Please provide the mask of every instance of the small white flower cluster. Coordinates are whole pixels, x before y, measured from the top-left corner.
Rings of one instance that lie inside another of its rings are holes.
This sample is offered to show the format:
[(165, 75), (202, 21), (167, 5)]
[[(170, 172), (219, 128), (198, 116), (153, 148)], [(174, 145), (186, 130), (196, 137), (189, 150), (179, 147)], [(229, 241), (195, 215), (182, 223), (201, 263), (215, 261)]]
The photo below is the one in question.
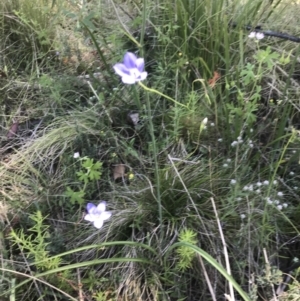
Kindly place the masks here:
[[(259, 182), (252, 184), (246, 185), (241, 189), (245, 192), (255, 192), (256, 194), (260, 194), (262, 191), (263, 187), (269, 186), (270, 182), (267, 180), (263, 180), (265, 181), (257, 181)], [(273, 181), (273, 185), (277, 185), (279, 181), (275, 180)], [(281, 197), (283, 196), (283, 194), (282, 192), (278, 192), (278, 196)]]
[[(283, 208), (287, 208), (288, 206), (288, 204), (286, 203), (281, 204), (279, 200), (277, 199), (273, 200), (269, 197), (266, 198), (267, 203), (271, 205), (275, 205), (276, 206), (278, 210), (282, 210)], [(284, 195), (283, 192), (279, 192), (278, 191), (277, 196), (281, 198)]]
[[(242, 138), (239, 136), (238, 135), (237, 140), (233, 141), (231, 144), (232, 147), (234, 147), (238, 145), (243, 143), (244, 142)], [(249, 148), (253, 148), (254, 146), (253, 141), (249, 139), (247, 142), (248, 142), (248, 144)]]
[[(266, 189), (270, 184), (270, 181), (266, 180), (262, 180), (264, 181), (259, 181), (255, 183), (246, 185), (242, 188), (243, 192), (260, 194), (264, 191), (266, 191)], [(273, 197), (266, 197), (265, 200), (267, 204), (272, 205), (275, 207), (280, 211), (287, 208), (289, 206), (288, 203), (282, 201), (281, 199), (284, 197), (284, 193), (281, 191), (277, 191), (275, 196), (274, 194)], [(238, 182), (234, 179), (231, 179), (230, 182), (231, 185), (234, 185)], [(241, 213), (240, 216), (241, 220), (243, 220), (246, 218), (246, 214)], [(243, 201), (243, 197), (240, 196), (235, 199), (239, 202)], [(278, 180), (274, 180), (271, 184), (276, 185), (278, 184)], [(296, 188), (298, 187), (294, 187), (294, 189)]]
[(230, 165), (228, 163), (232, 162), (231, 161), (231, 160), (229, 157), (227, 160), (226, 158), (226, 163), (223, 164), (223, 167), (226, 168)]
[(89, 100), (91, 101), (96, 100), (96, 96), (93, 96), (89, 97)]
[(250, 141), (249, 139), (248, 144), (251, 149), (252, 147), (253, 149), (254, 145), (251, 139)]
[(239, 136), (238, 136), (236, 141), (233, 141), (231, 144), (232, 147), (234, 147), (239, 144), (242, 144), (243, 142), (242, 138)]
[(230, 184), (232, 185), (234, 185), (238, 182), (234, 179), (231, 179)]
[(260, 32), (257, 32), (253, 31), (255, 32), (250, 32), (250, 35), (249, 33), (248, 38), (255, 38), (256, 40), (260, 40), (264, 38), (264, 34)]
[[(270, 182), (271, 181), (265, 180), (261, 182), (259, 181), (256, 183), (252, 185), (255, 185), (257, 187), (265, 186), (269, 186)], [(277, 185), (278, 183), (277, 179), (276, 181), (275, 179), (273, 182), (273, 185)], [(281, 193), (280, 191), (279, 194)]]

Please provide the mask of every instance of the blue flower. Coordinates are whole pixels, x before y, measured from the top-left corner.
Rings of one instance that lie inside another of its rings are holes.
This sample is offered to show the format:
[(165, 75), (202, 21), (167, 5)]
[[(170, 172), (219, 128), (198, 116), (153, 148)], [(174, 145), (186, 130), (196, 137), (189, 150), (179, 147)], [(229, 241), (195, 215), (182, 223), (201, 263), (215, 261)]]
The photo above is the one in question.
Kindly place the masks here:
[(99, 229), (103, 226), (103, 222), (111, 217), (111, 212), (109, 212), (105, 211), (106, 206), (106, 202), (105, 201), (101, 201), (98, 206), (93, 205), (95, 204), (89, 203), (87, 205), (87, 210), (88, 214), (83, 218), (86, 220), (92, 222), (95, 227)]
[(140, 81), (144, 80), (147, 76), (147, 72), (144, 71), (144, 59), (142, 58), (137, 58), (134, 53), (128, 52), (127, 52), (124, 57), (123, 63), (118, 63), (113, 66), (114, 69), (117, 74), (122, 77), (122, 82), (125, 84), (133, 84)]

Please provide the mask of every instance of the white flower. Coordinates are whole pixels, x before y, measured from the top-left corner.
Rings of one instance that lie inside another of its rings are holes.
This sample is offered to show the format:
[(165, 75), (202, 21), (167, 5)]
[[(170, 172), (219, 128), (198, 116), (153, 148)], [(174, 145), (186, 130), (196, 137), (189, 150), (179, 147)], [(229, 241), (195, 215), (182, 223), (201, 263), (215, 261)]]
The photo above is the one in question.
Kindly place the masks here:
[(282, 210), (283, 206), (282, 205), (278, 205), (277, 208), (278, 210)]
[(251, 33), (247, 36), (250, 38), (257, 38), (255, 39), (260, 40), (264, 38), (264, 34), (260, 32), (249, 32)]
[(289, 175), (293, 176), (295, 173), (294, 172), (290, 172)]
[(266, 181), (263, 181), (263, 185), (267, 185), (265, 186), (269, 185), (269, 181), (268, 180), (264, 180)]
[(220, 138), (219, 137), (218, 142), (222, 142), (223, 140), (224, 139)]
[(241, 214), (240, 217), (241, 219), (245, 219), (246, 217), (246, 215), (245, 214)]
[(256, 33), (254, 32), (249, 32), (251, 33), (247, 36), (250, 38), (255, 38), (256, 37)]
[(241, 197), (236, 197), (238, 198), (235, 200), (240, 201), (243, 199)]
[(256, 34), (256, 39), (260, 40), (264, 38), (264, 34), (259, 32), (257, 33)]
[(278, 205), (279, 203), (280, 205), (280, 201), (278, 200), (274, 200), (274, 204)]
[(230, 184), (235, 185), (237, 181), (235, 179), (231, 179)]
[(103, 222), (111, 217), (111, 212), (106, 212), (105, 210), (106, 206), (106, 202), (105, 201), (101, 201), (98, 206), (93, 205), (95, 204), (89, 203), (87, 205), (87, 210), (88, 214), (83, 218), (86, 220), (92, 222), (95, 227), (99, 229), (103, 226)]
[(206, 125), (208, 121), (208, 119), (209, 118), (205, 117), (202, 122), (203, 125)]
[(261, 188), (262, 184), (261, 182), (257, 182), (256, 184), (259, 188), (260, 186)]
[(283, 197), (283, 193), (282, 192), (278, 192), (277, 195), (279, 197)]
[(228, 164), (226, 163), (222, 165), (224, 166), (223, 167), (227, 168), (228, 166)]
[(79, 152), (75, 152), (73, 156), (73, 158), (77, 159), (78, 158), (80, 157), (80, 153)]
[(232, 147), (236, 146), (238, 143), (237, 141), (233, 141), (231, 144)]
[(286, 208), (288, 207), (288, 204), (287, 203), (283, 203), (283, 207)]

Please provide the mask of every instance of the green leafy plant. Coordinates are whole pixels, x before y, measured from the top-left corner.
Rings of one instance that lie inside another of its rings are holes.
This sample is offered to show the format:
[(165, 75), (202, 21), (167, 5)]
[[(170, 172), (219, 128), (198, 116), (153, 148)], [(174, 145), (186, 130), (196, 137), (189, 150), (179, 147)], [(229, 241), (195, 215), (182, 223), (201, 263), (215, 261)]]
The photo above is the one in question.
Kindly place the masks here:
[(272, 70), (272, 69), (277, 62), (280, 56), (277, 52), (272, 51), (270, 46), (269, 46), (265, 49), (267, 50), (261, 50), (263, 49), (258, 50), (256, 54), (253, 56), (257, 61), (260, 65), (264, 65), (269, 71)]
[(67, 187), (65, 194), (69, 199), (70, 197), (70, 201), (72, 205), (76, 204), (83, 205), (84, 203), (85, 191), (87, 187), (88, 183), (99, 180), (101, 178), (102, 172), (102, 162), (96, 161), (95, 163), (93, 159), (86, 157), (85, 157), (80, 159), (82, 169), (78, 172), (76, 172), (76, 174), (78, 178), (82, 183), (83, 181), (83, 187), (78, 191), (73, 190), (71, 187)]
[(65, 193), (66, 196), (70, 198), (70, 201), (72, 205), (76, 204), (83, 205), (84, 203), (84, 198), (85, 194), (84, 190), (74, 191), (72, 188), (68, 187)]
[[(192, 249), (183, 245), (177, 248), (176, 251), (179, 257), (179, 260), (177, 264), (177, 269), (183, 271), (191, 267), (193, 259), (194, 259), (195, 253)], [(197, 233), (190, 229), (183, 229), (179, 234), (179, 239), (178, 237), (179, 242), (187, 242), (191, 244), (196, 245), (198, 242), (197, 237)]]
[(50, 238), (48, 230), (49, 227), (45, 225), (45, 221), (46, 217), (43, 217), (41, 212), (39, 210), (34, 214), (32, 214), (28, 217), (35, 223), (28, 231), (32, 234), (26, 235), (23, 230), (16, 232), (14, 230), (10, 233), (10, 237), (11, 241), (19, 247), (26, 256), (31, 264), (36, 266), (40, 271), (47, 271), (53, 269), (58, 268), (61, 262), (60, 257), (52, 258), (49, 256), (49, 252), (47, 251), (47, 247), (50, 243), (49, 238)]
[(90, 181), (99, 180), (102, 174), (102, 163), (98, 161), (96, 162), (93, 161), (95, 160), (87, 157), (85, 157), (81, 159), (81, 165), (83, 169), (80, 171), (76, 173), (80, 181), (84, 182), (86, 184)]

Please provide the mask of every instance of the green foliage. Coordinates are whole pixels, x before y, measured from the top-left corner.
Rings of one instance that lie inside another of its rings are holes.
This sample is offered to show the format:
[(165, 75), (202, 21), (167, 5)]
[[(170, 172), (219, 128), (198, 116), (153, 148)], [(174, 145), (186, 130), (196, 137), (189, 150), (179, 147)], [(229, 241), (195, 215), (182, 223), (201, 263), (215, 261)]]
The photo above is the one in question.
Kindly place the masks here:
[[(195, 253), (193, 250), (185, 246), (180, 246), (176, 251), (179, 257), (179, 261), (177, 264), (177, 269), (183, 271), (184, 271), (189, 268), (191, 268)], [(183, 229), (179, 234), (178, 238), (179, 242), (186, 242), (195, 245), (197, 245), (198, 242), (197, 237), (197, 233), (190, 229)]]
[(265, 67), (267, 67), (267, 70), (272, 70), (272, 69), (278, 60), (280, 56), (279, 55), (277, 52), (272, 52), (270, 46), (269, 46), (265, 49), (267, 50), (258, 50), (257, 53), (253, 56), (257, 61), (259, 64)]
[(13, 229), (10, 234), (10, 238), (13, 243), (18, 246), (22, 252), (24, 252), (30, 263), (36, 266), (39, 271), (45, 271), (57, 268), (60, 264), (61, 261), (60, 258), (50, 258), (49, 253), (47, 250), (47, 246), (51, 243), (48, 238), (50, 238), (48, 229), (49, 227), (44, 224), (46, 218), (42, 216), (41, 212), (37, 211), (35, 214), (31, 214), (29, 217), (35, 224), (27, 230), (33, 234), (26, 235), (23, 230), (16, 232)]
[(77, 191), (73, 191), (72, 188), (68, 187), (65, 193), (68, 198), (70, 198), (70, 201), (73, 206), (75, 204), (82, 205), (84, 204), (84, 198), (85, 194), (84, 190)]
[(85, 157), (81, 159), (81, 165), (83, 169), (80, 171), (76, 173), (80, 181), (84, 182), (86, 184), (90, 181), (92, 181), (99, 180), (102, 174), (102, 163), (98, 161), (96, 162), (93, 161), (95, 160), (87, 157)]
[(79, 180), (84, 184), (82, 188), (78, 191), (74, 191), (71, 187), (67, 187), (65, 194), (70, 200), (71, 204), (74, 205), (74, 204), (83, 205), (85, 200), (84, 199), (84, 198), (86, 194), (85, 190), (87, 189), (87, 185), (91, 182), (94, 182), (100, 179), (102, 174), (102, 162), (96, 161), (95, 163), (93, 159), (86, 157), (84, 157), (80, 159), (81, 167), (82, 168), (79, 172), (75, 172)]
[(255, 82), (256, 78), (255, 73), (254, 74), (253, 70), (255, 67), (256, 66), (250, 63), (247, 63), (247, 64), (244, 69), (240, 72), (244, 84), (247, 85), (251, 83)]

